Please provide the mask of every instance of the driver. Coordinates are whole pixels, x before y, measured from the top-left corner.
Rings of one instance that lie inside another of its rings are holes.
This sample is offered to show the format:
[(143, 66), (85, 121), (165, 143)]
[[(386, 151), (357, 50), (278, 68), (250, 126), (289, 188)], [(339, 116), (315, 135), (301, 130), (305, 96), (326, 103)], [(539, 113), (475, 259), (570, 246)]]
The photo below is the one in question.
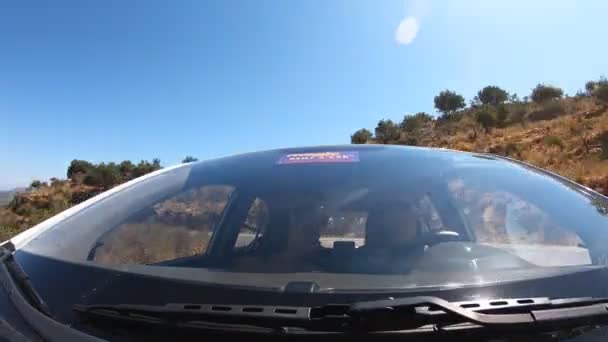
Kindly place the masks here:
[(370, 211), (367, 220), (365, 245), (357, 249), (357, 259), (356, 264), (361, 267), (361, 271), (368, 273), (400, 273), (405, 272), (411, 268), (415, 260), (408, 256), (415, 248), (413, 243), (418, 236), (417, 212), (412, 204), (400, 202), (382, 206)]
[(397, 247), (402, 246), (416, 239), (418, 234), (417, 213), (413, 205), (408, 203), (391, 203), (387, 205), (373, 209), (368, 216), (367, 229), (366, 246), (370, 248), (391, 250)]
[(321, 231), (328, 225), (328, 217), (322, 213), (322, 206), (318, 204), (294, 209), (290, 216), (290, 226), (287, 243), (287, 248), (285, 252), (285, 258), (295, 261), (309, 260), (318, 254), (322, 249), (319, 239)]

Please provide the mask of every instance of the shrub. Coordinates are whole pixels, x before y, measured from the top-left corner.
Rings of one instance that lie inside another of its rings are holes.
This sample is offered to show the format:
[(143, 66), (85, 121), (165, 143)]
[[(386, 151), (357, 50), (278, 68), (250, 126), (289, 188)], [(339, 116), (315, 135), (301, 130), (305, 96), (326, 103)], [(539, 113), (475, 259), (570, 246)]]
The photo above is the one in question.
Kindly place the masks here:
[(502, 127), (506, 126), (506, 122), (508, 117), (508, 111), (505, 105), (501, 104), (496, 107), (496, 122), (497, 126)]
[(481, 104), (487, 105), (491, 105), (495, 106), (501, 104), (505, 102), (509, 99), (509, 93), (499, 87), (495, 86), (486, 86), (478, 92), (476, 99), (478, 99)]
[(548, 120), (553, 119), (563, 114), (565, 111), (561, 103), (557, 101), (552, 101), (545, 104), (539, 109), (530, 113), (527, 118), (531, 121), (535, 121)]
[(407, 132), (414, 132), (419, 129), (426, 124), (433, 121), (433, 117), (428, 114), (424, 112), (420, 112), (414, 115), (406, 115), (400, 125), (401, 129)]
[(564, 147), (562, 140), (558, 137), (553, 135), (548, 135), (550, 136), (545, 136), (543, 139), (544, 144), (551, 147), (551, 146), (555, 146), (560, 148), (560, 149)]
[(587, 81), (585, 85), (585, 89), (587, 93), (587, 94), (591, 95), (595, 87), (596, 83), (595, 81)]
[(198, 159), (194, 157), (190, 156), (186, 156), (182, 161), (182, 163), (189, 163), (198, 161)]
[(354, 144), (364, 144), (371, 140), (372, 138), (372, 133), (368, 130), (364, 128), (360, 129), (353, 134), (351, 136), (351, 143)]
[(540, 103), (561, 98), (563, 95), (563, 90), (560, 88), (552, 86), (542, 84), (538, 84), (532, 91), (531, 96), (532, 101), (537, 102), (535, 103)]
[(520, 124), (525, 125), (526, 116), (527, 112), (526, 105), (515, 105), (509, 113), (507, 121), (508, 124)]
[(42, 186), (44, 184), (39, 180), (35, 180), (31, 182), (30, 187), (33, 188), (38, 188)]
[(603, 103), (608, 103), (608, 82), (599, 83), (599, 81), (592, 93), (593, 97), (594, 97), (600, 101), (605, 102)]
[(389, 120), (380, 120), (377, 125), (375, 129), (375, 136), (377, 141), (385, 144), (398, 139), (399, 137), (399, 128), (392, 120), (388, 119)]
[(143, 160), (138, 163), (137, 166), (134, 167), (133, 172), (132, 178), (135, 178), (160, 169), (161, 168), (160, 161), (159, 159), (155, 159), (151, 162)]
[(120, 177), (119, 169), (116, 164), (112, 163), (104, 164), (106, 163), (101, 163), (88, 171), (86, 175), (83, 180), (84, 184), (94, 186), (98, 186), (107, 189), (119, 183)]
[(506, 146), (505, 144), (504, 153), (507, 156), (519, 156), (521, 151), (520, 147), (517, 144), (513, 143), (508, 143)]
[(604, 131), (597, 138), (600, 143), (601, 149), (601, 153), (600, 157), (603, 159), (608, 159), (608, 131)]
[(487, 133), (490, 129), (490, 128), (495, 126), (497, 121), (495, 115), (489, 109), (485, 108), (477, 111), (475, 115), (476, 119), (476, 120), (484, 129)]
[(418, 139), (417, 141), (416, 137), (410, 136), (406, 136), (406, 137), (400, 140), (399, 139), (399, 144), (413, 146), (418, 146)]
[(90, 162), (83, 160), (78, 160), (74, 159), (76, 160), (72, 160), (67, 170), (67, 178), (71, 179), (74, 175), (79, 174), (86, 174), (93, 166)]

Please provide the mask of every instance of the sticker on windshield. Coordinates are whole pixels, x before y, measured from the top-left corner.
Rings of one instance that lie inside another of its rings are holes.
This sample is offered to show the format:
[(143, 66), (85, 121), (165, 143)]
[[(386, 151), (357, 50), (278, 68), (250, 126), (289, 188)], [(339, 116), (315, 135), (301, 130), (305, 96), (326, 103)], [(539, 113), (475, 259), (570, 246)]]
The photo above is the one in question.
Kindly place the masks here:
[(298, 153), (286, 154), (282, 156), (277, 163), (278, 165), (293, 164), (316, 163), (340, 163), (359, 162), (359, 156), (357, 151), (341, 151), (337, 152), (326, 152), (304, 153)]

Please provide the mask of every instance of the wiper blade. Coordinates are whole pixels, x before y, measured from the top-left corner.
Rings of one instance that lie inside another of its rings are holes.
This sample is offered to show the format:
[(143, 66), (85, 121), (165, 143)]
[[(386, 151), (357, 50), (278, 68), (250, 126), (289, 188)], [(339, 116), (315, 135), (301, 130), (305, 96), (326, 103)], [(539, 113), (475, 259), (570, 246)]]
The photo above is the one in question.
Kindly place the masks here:
[[(588, 325), (608, 324), (608, 298), (578, 298), (551, 300), (544, 298), (538, 300), (525, 299), (523, 304), (515, 300), (501, 299), (481, 302), (504, 304), (495, 307), (478, 305), (474, 302), (458, 303), (452, 303), (436, 297), (411, 297), (377, 301), (361, 302), (351, 305), (349, 309), (349, 316), (359, 320), (358, 325), (367, 327), (367, 331), (394, 329), (414, 328), (430, 324), (434, 325), (436, 330), (462, 323), (468, 323), (492, 330), (529, 331), (546, 331), (559, 330)], [(531, 300), (533, 303), (524, 303)]]
[(0, 261), (6, 268), (6, 276), (12, 276), (18, 286), (30, 303), (33, 306), (45, 315), (52, 318), (51, 311), (44, 301), (36, 291), (28, 276), (14, 259), (12, 253), (14, 251), (14, 247), (10, 241), (0, 246)]
[(233, 330), (238, 331), (268, 333), (285, 330), (288, 326), (293, 327), (310, 327), (310, 308), (304, 307), (291, 307), (227, 305), (209, 304), (185, 304), (171, 303), (164, 305), (147, 305), (129, 304), (107, 305), (76, 305), (72, 308), (86, 319), (96, 318), (144, 323), (172, 327), (185, 327), (209, 330)]
[[(176, 327), (183, 326), (241, 330), (246, 327), (264, 332), (279, 331), (283, 333), (294, 328), (312, 332), (357, 333), (394, 332), (419, 332), (424, 333), (441, 331), (462, 330), (473, 328), (485, 331), (532, 332), (550, 332), (597, 325), (608, 324), (608, 298), (579, 298), (552, 300), (547, 298), (490, 300), (473, 302), (449, 302), (436, 297), (411, 297), (386, 300), (330, 305), (318, 307), (291, 307), (197, 304), (138, 305), (123, 304), (115, 305), (77, 305), (73, 308), (86, 318), (100, 318), (125, 320), (131, 322), (150, 323)], [(483, 305), (484, 302), (493, 304)]]

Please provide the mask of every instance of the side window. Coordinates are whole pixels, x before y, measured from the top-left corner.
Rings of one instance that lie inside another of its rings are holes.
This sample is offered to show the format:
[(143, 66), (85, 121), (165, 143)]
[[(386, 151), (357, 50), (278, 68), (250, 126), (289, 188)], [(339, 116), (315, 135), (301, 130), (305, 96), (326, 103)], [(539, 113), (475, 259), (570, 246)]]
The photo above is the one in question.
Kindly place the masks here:
[(365, 230), (367, 219), (367, 212), (337, 212), (328, 218), (327, 224), (321, 229), (319, 239), (321, 246), (331, 249), (336, 241), (350, 241), (354, 242), (356, 247), (359, 247), (365, 244)]
[(478, 242), (492, 244), (546, 245), (559, 246), (576, 246), (581, 243), (580, 237), (570, 230), (566, 229), (552, 219), (543, 211), (533, 204), (507, 191), (496, 190), (492, 191), (485, 191), (468, 186), (461, 180), (455, 180), (449, 183), (450, 191), (458, 207), (462, 210), (464, 218), (475, 234)]
[(268, 222), (268, 209), (266, 203), (259, 198), (256, 198), (249, 209), (247, 216), (240, 230), (235, 244), (235, 248), (245, 247), (250, 245), (255, 240), (263, 236)]
[(194, 255), (205, 254), (214, 229), (219, 222), (227, 205), (234, 188), (226, 185), (212, 185), (187, 190), (148, 208), (120, 224), (100, 240), (94, 254), (94, 260), (101, 263), (114, 264), (137, 264), (154, 263)]

